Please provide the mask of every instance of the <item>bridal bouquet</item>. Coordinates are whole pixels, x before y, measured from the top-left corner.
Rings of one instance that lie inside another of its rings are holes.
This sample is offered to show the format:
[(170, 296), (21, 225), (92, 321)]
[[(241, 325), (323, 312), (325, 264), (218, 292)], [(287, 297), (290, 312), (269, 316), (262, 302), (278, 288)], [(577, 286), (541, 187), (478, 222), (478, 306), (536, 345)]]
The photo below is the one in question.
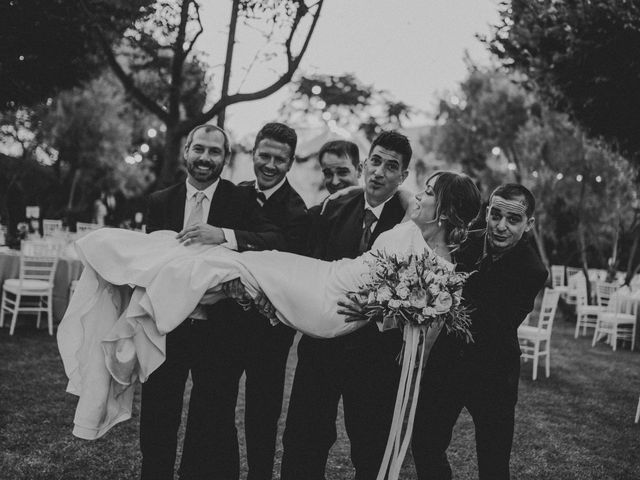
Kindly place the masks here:
[(363, 315), (369, 319), (382, 319), (383, 330), (409, 325), (422, 326), (441, 323), (448, 333), (453, 333), (465, 339), (468, 343), (472, 341), (470, 330), (470, 320), (467, 310), (460, 303), (463, 286), (469, 274), (450, 271), (450, 265), (435, 253), (426, 250), (421, 254), (410, 254), (402, 256), (380, 252), (373, 253), (369, 263), (370, 271), (368, 277), (360, 291), (350, 293), (359, 297)]
[(382, 319), (382, 330), (401, 326), (403, 333), (403, 346), (400, 355), (402, 367), (390, 433), (377, 480), (397, 480), (410, 442), (419, 394), (422, 372), (430, 351), (442, 328), (463, 338), (468, 343), (472, 341), (468, 311), (460, 304), (462, 288), (470, 274), (453, 272), (448, 263), (431, 251), (426, 250), (420, 254), (395, 255), (384, 252), (373, 253), (369, 263), (369, 273), (360, 291), (350, 293), (349, 297), (360, 306), (360, 313), (369, 320)]

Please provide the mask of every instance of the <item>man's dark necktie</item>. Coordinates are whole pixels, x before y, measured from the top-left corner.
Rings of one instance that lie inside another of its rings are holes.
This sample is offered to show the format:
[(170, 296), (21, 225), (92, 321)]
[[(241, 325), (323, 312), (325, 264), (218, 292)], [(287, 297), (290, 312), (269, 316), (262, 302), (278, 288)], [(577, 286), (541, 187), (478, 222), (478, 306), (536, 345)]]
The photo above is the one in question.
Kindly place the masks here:
[(257, 190), (256, 191), (256, 195), (258, 203), (262, 206), (266, 203), (267, 199), (265, 193), (261, 191)]
[(364, 220), (363, 218), (364, 227), (360, 241), (359, 246), (359, 252), (362, 253), (366, 251), (369, 247), (369, 243), (371, 236), (372, 232), (371, 227), (373, 223), (377, 221), (377, 216), (369, 209), (364, 210)]

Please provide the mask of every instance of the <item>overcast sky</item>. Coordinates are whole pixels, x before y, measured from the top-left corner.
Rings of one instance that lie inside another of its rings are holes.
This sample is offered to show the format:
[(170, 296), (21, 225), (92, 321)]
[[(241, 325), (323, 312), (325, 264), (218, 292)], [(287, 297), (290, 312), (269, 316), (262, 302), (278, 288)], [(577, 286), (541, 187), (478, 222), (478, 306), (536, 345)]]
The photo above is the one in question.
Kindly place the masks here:
[[(466, 74), (463, 58), (465, 49), (476, 63), (489, 64), (489, 56), (485, 48), (476, 38), (476, 34), (488, 34), (491, 25), (498, 22), (497, 0), (325, 0), (321, 16), (299, 72), (331, 74), (353, 73), (364, 83), (389, 91), (396, 99), (423, 110), (433, 111), (436, 93), (454, 89)], [(288, 88), (284, 89), (264, 100), (239, 104), (228, 109), (226, 126), (237, 137), (253, 133), (264, 123), (275, 118), (279, 107), (288, 97)], [(208, 54), (211, 64), (221, 64), (226, 44), (226, 31), (229, 19), (229, 7), (217, 1), (203, 5), (203, 22), (206, 29), (197, 46)], [(243, 76), (236, 67), (248, 64), (256, 49), (261, 46), (260, 36), (245, 32), (240, 32), (235, 60), (231, 94), (236, 91)], [(245, 81), (241, 91), (254, 90), (269, 81), (269, 71), (262, 72), (257, 65)]]

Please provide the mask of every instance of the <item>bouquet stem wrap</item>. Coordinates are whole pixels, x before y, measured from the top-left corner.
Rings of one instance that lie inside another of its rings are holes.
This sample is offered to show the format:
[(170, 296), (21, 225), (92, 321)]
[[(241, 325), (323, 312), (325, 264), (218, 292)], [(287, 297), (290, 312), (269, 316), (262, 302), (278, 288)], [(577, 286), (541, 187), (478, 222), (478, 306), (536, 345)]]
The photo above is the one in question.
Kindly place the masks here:
[(377, 480), (397, 480), (407, 451), (410, 443), (420, 390), (420, 386), (423, 369), (432, 347), (436, 340), (442, 327), (442, 322), (434, 322), (429, 325), (417, 325), (411, 324), (405, 325), (403, 332), (404, 345), (400, 380), (397, 393), (391, 429)]

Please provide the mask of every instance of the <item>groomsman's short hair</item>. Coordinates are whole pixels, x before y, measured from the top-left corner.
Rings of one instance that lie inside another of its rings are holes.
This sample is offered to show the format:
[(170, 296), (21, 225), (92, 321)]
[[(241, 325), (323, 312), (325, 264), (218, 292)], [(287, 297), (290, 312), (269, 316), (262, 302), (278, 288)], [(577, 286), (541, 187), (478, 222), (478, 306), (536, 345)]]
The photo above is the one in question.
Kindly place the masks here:
[(398, 153), (402, 155), (403, 170), (407, 170), (412, 154), (412, 149), (408, 138), (404, 135), (396, 131), (382, 131), (372, 142), (369, 154), (370, 155), (374, 148), (379, 145), (381, 147)]
[(345, 140), (333, 140), (325, 143), (321, 148), (318, 155), (318, 160), (322, 163), (322, 158), (327, 152), (335, 155), (338, 157), (348, 157), (356, 169), (360, 166), (360, 154), (358, 146), (353, 142)]
[(218, 131), (223, 134), (224, 140), (224, 147), (225, 157), (229, 156), (231, 152), (230, 145), (229, 137), (225, 130), (215, 125), (211, 124), (203, 124), (195, 127), (190, 131), (186, 139), (184, 147), (185, 152), (188, 150), (193, 139), (195, 132), (203, 128), (207, 134), (212, 131)]
[(294, 129), (282, 123), (274, 122), (265, 124), (257, 134), (254, 145), (254, 152), (261, 141), (266, 138), (288, 145), (291, 151), (291, 155), (290, 159), (294, 159), (297, 142), (297, 135)]
[(505, 199), (510, 200), (519, 197), (523, 197), (525, 202), (525, 213), (528, 218), (532, 217), (535, 210), (536, 201), (534, 196), (527, 188), (520, 184), (514, 183), (507, 183), (496, 188), (492, 193), (488, 202), (491, 203), (491, 199), (495, 196), (499, 196)]

